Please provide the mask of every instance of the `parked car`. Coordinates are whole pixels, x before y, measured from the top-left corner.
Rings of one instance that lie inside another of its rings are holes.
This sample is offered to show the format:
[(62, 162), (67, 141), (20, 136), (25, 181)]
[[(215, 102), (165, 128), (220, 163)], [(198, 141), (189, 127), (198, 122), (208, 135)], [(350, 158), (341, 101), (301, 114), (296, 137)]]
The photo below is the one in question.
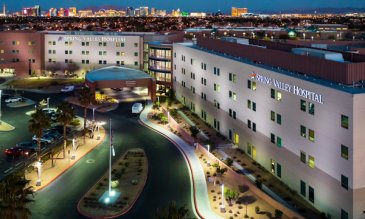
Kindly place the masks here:
[(61, 89), (61, 92), (69, 92), (73, 91), (75, 87), (73, 86), (75, 85), (69, 85), (65, 86), (65, 87)]
[(54, 129), (49, 129), (45, 130), (45, 133), (51, 136), (55, 139), (58, 139), (62, 137), (62, 135), (58, 130)]
[(30, 141), (26, 141), (28, 142), (23, 142), (16, 144), (16, 147), (23, 149), (30, 149), (35, 150), (37, 149), (37, 145), (36, 142)]
[[(55, 139), (52, 135), (46, 133), (44, 134), (43, 134), (41, 138), (41, 142), (47, 143), (48, 144), (52, 143)], [(32, 138), (32, 139), (35, 143), (37, 140), (37, 138), (35, 134)]]
[[(63, 126), (61, 125), (57, 125), (53, 127), (52, 130), (56, 130), (57, 131), (62, 135), (63, 135)], [(67, 134), (71, 133), (72, 129), (70, 127), (66, 127), (66, 134)]]
[(6, 103), (10, 103), (22, 101), (25, 100), (21, 97), (12, 97), (5, 100)]
[(9, 148), (4, 150), (4, 154), (9, 157), (18, 157), (22, 155), (23, 151), (21, 148), (17, 147), (12, 147), (14, 148)]
[(134, 103), (132, 107), (132, 114), (137, 114), (141, 113), (142, 109), (143, 111), (143, 107), (142, 103)]

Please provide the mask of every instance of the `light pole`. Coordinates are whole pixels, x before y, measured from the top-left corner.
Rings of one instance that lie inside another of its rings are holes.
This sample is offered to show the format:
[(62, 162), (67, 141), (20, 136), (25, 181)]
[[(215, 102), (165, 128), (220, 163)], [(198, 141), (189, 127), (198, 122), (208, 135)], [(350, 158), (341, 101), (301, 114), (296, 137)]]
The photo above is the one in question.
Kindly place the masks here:
[(224, 184), (222, 183), (221, 187), (222, 199), (221, 208), (221, 212), (225, 212), (224, 197)]
[(36, 182), (36, 186), (41, 186), (41, 172), (42, 164), (40, 160), (38, 160), (36, 164), (38, 173), (38, 177)]
[(2, 107), (1, 103), (2, 99), (1, 100), (2, 96), (2, 90), (0, 90), (0, 126), (2, 123), (1, 119), (2, 115), (1, 107)]
[(207, 163), (209, 167), (210, 165), (210, 146), (208, 143), (207, 147), (208, 151), (208, 160)]
[(47, 97), (47, 108), (49, 108), (49, 103), (50, 97)]
[(76, 140), (74, 137), (72, 140), (72, 154), (71, 159), (74, 160), (76, 155), (75, 156), (76, 144)]
[(93, 118), (92, 116), (93, 120), (94, 122), (95, 120), (94, 121), (95, 108), (93, 108)]
[(111, 186), (111, 171), (112, 167), (111, 166), (111, 162), (112, 156), (115, 156), (115, 153), (112, 140), (113, 136), (111, 125), (111, 118), (110, 120), (110, 142), (109, 159), (109, 179), (108, 192), (108, 196), (105, 201), (105, 202), (109, 202), (110, 200), (109, 196), (110, 197), (111, 197), (115, 195), (115, 191), (112, 191)]
[(306, 35), (307, 34), (303, 33), (303, 40), (305, 40)]

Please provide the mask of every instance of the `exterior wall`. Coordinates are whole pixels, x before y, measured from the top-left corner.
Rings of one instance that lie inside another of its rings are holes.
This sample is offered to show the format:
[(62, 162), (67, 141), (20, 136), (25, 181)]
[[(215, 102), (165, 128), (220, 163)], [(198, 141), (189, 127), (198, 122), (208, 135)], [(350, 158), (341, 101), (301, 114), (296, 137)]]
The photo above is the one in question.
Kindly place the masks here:
[[(61, 63), (61, 68), (66, 66), (65, 59), (72, 60), (72, 62), (78, 65), (83, 73), (90, 70), (106, 66), (117, 65), (117, 60), (121, 66), (121, 62), (124, 61), (124, 66), (130, 68), (139, 69), (142, 67), (143, 47), (143, 37), (135, 35), (120, 35), (116, 36), (112, 35), (72, 35), (51, 33), (45, 35), (45, 56), (44, 61), (46, 66), (51, 65), (53, 60), (57, 63)], [(111, 41), (100, 40), (101, 43), (106, 42), (106, 46), (99, 46), (99, 41), (91, 40), (93, 41), (67, 40), (73, 37), (96, 37), (101, 39), (104, 37), (108, 37)], [(124, 43), (124, 47), (117, 47), (116, 42)], [(82, 42), (89, 42), (89, 46), (82, 46)], [(124, 52), (124, 56), (117, 56), (117, 52)], [(89, 60), (89, 64), (82, 64), (82, 60)], [(71, 41), (73, 45), (65, 45), (66, 41)], [(89, 55), (83, 55), (81, 51), (88, 51)], [(66, 49), (68, 51), (72, 51), (72, 54), (65, 54)], [(103, 52), (106, 51), (106, 55), (99, 55), (99, 52)], [(107, 64), (99, 64), (100, 59), (104, 63), (105, 60)], [(56, 45), (52, 45), (52, 42), (56, 42)], [(55, 49), (56, 54), (52, 54)], [(138, 56), (134, 56), (136, 52)], [(51, 54), (48, 54), (50, 50)]]
[[(360, 167), (364, 166), (360, 158), (364, 156), (364, 151), (359, 151), (358, 159), (354, 161), (353, 154), (365, 141), (359, 133), (359, 139), (353, 138), (353, 129), (364, 130), (360, 125), (363, 120), (360, 109), (355, 111), (353, 95), (339, 90), (274, 71), (263, 66), (240, 62), (181, 44), (174, 44), (174, 51), (176, 55), (173, 60), (176, 67), (174, 71), (174, 86), (177, 98), (191, 108), (191, 103), (195, 103), (195, 112), (201, 117), (201, 110), (205, 111), (207, 115), (206, 121), (214, 127), (214, 119), (220, 122), (220, 132), (229, 138), (229, 130), (239, 135), (239, 147), (247, 151), (248, 142), (256, 148), (256, 154), (253, 158), (270, 171), (271, 167), (271, 159), (275, 160), (276, 170), (279, 162), (281, 166), (281, 179), (300, 194), (300, 179), (306, 183), (306, 194), (303, 198), (320, 210), (329, 214), (334, 218), (340, 218), (342, 209), (349, 213), (349, 218), (362, 218), (357, 216), (364, 210), (359, 208), (363, 201), (358, 203), (351, 200), (361, 198), (353, 193), (364, 190), (363, 177), (360, 172)], [(248, 89), (248, 81), (252, 72), (323, 95), (323, 104), (319, 103), (276, 88), (282, 95), (282, 100), (278, 101), (270, 97), (270, 89), (276, 87), (256, 81), (256, 91)], [(282, 138), (282, 147), (278, 147), (270, 141), (271, 133)], [(347, 160), (341, 157), (341, 144), (349, 146), (349, 159)], [(270, 119), (271, 111), (281, 114), (281, 126)], [(341, 127), (341, 114), (349, 117), (349, 128), (347, 129)], [(308, 186), (314, 187), (314, 204), (308, 200)], [(348, 191), (341, 186), (341, 173), (348, 178)], [(315, 103), (315, 115), (308, 114), (308, 103)], [(315, 141), (313, 142), (308, 139), (308, 129), (315, 130)], [(256, 103), (256, 112), (246, 106), (248, 99)], [(308, 160), (309, 154), (315, 158), (315, 168), (309, 167)], [(237, 83), (229, 82), (229, 72), (237, 75)], [(306, 126), (306, 139), (300, 135), (300, 125)], [(248, 119), (256, 124), (256, 132), (248, 128)], [(306, 112), (300, 110), (300, 100), (306, 100)], [(229, 98), (229, 90), (236, 93), (237, 97), (236, 101)], [(301, 162), (300, 151), (306, 152), (306, 163)], [(237, 113), (236, 120), (229, 116), (229, 108)], [(214, 67), (220, 68), (220, 76), (213, 74)], [(220, 84), (220, 92), (214, 91), (214, 83)], [(220, 103), (220, 110), (214, 106), (214, 99)], [(201, 62), (206, 63), (206, 70), (201, 69)], [(206, 85), (201, 84), (201, 77), (206, 78)], [(201, 98), (201, 92), (206, 94), (206, 101)], [(191, 79), (191, 72), (195, 73), (195, 80)], [(361, 163), (357, 170), (354, 162)], [(359, 124), (353, 122), (356, 115)], [(195, 89), (195, 95), (191, 90), (192, 85)], [(193, 65), (189, 64), (192, 57)], [(182, 61), (183, 54), (186, 62)], [(182, 75), (182, 68), (186, 70)]]
[(11, 31), (7, 32), (0, 32), (0, 61), (9, 62), (2, 65), (6, 68), (15, 68), (15, 72), (16, 76), (20, 77), (29, 76), (29, 65), (33, 75), (34, 74), (39, 75), (44, 68), (43, 62), (44, 58), (44, 37), (43, 33), (37, 32), (30, 32), (22, 31), (16, 32)]
[(172, 58), (172, 44), (165, 44), (151, 43), (149, 44), (148, 53), (148, 72), (152, 77), (156, 79), (156, 83), (159, 85), (162, 85), (166, 87), (172, 87), (172, 65), (173, 67)]

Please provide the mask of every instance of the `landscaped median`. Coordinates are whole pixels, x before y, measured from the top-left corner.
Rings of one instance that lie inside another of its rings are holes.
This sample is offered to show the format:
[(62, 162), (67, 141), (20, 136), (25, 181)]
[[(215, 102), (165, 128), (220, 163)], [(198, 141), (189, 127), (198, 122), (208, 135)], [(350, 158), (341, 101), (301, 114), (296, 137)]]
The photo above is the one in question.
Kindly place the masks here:
[(42, 163), (42, 167), (41, 186), (36, 186), (37, 178), (37, 172), (36, 168), (32, 168), (27, 170), (25, 175), (26, 179), (30, 180), (29, 185), (37, 189), (35, 190), (40, 190), (47, 186), (60, 176), (71, 167), (76, 163), (83, 157), (103, 142), (106, 133), (104, 128), (100, 126), (98, 133), (95, 135), (101, 137), (91, 139), (87, 137), (84, 145), (83, 142), (83, 137), (81, 136), (76, 139), (76, 145), (77, 149), (74, 151), (72, 150), (72, 146), (68, 147), (66, 154), (66, 157), (63, 157), (62, 149), (54, 153), (53, 158), (54, 166), (52, 166), (52, 159), (49, 159)]
[(0, 121), (0, 132), (4, 132), (11, 131), (15, 129), (16, 128), (11, 125), (3, 121)]
[(143, 190), (147, 180), (148, 172), (148, 161), (144, 150), (139, 148), (135, 148), (127, 151), (113, 164), (111, 175), (111, 189), (109, 193), (109, 171), (105, 173), (103, 177), (82, 197), (78, 203), (77, 210), (84, 216), (90, 218), (112, 218), (120, 216), (128, 212), (133, 206)]

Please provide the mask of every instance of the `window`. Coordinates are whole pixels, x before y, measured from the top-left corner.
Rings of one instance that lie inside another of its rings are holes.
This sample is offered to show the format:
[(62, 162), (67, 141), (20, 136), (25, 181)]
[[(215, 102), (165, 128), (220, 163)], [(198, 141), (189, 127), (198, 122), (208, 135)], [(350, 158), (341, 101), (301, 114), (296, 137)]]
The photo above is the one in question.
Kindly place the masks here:
[(304, 111), (305, 113), (306, 109), (306, 101), (302, 100), (300, 100), (300, 107), (301, 111)]
[(308, 113), (312, 115), (314, 115), (315, 107), (314, 103), (308, 103)]
[(341, 115), (341, 127), (347, 129), (349, 128), (349, 124), (348, 117), (349, 116)]
[(348, 147), (344, 145), (341, 145), (341, 157), (347, 160), (348, 160)]
[(281, 137), (277, 136), (276, 143), (276, 144), (278, 147), (282, 147), (282, 141)]
[(229, 129), (229, 140), (232, 140), (232, 131), (233, 130)]
[(341, 186), (347, 190), (348, 190), (348, 177), (345, 176), (341, 174)]
[(281, 119), (281, 115), (279, 114), (277, 114), (276, 121), (277, 119), (277, 124), (281, 125), (281, 121), (283, 121)]
[(229, 98), (235, 101), (237, 100), (237, 96), (235, 92), (229, 91)]
[(253, 131), (256, 132), (256, 123), (251, 124), (253, 125), (252, 128)]
[(271, 142), (274, 143), (275, 143), (275, 136), (272, 132), (271, 134)]
[(220, 85), (214, 83), (214, 91), (215, 91), (219, 92), (220, 90)]
[(304, 181), (300, 180), (300, 194), (305, 197), (306, 195), (306, 183)]
[(236, 83), (236, 74), (230, 73), (229, 74), (229, 81), (233, 81), (231, 82)]
[(282, 93), (280, 91), (276, 91), (276, 99), (277, 101), (281, 101), (282, 99)]
[(194, 63), (194, 61), (191, 57), (191, 65), (195, 64)]
[(254, 91), (256, 90), (256, 82), (254, 81), (248, 80), (248, 88)]
[(201, 65), (201, 69), (206, 70), (206, 63), (203, 63), (202, 61)]
[(248, 141), (247, 146), (247, 152), (250, 156), (252, 153), (252, 146)]
[(310, 200), (313, 204), (314, 202), (314, 188), (313, 188), (310, 186), (308, 186), (308, 193), (309, 191), (308, 196), (309, 202)]
[(138, 66), (138, 61), (135, 61), (134, 64), (136, 66)]
[(216, 100), (214, 100), (214, 106), (218, 109), (220, 109), (220, 105), (218, 101)]
[(219, 132), (220, 128), (220, 122), (218, 120), (214, 118), (214, 128), (218, 130)]
[(276, 174), (280, 179), (281, 177), (281, 165), (278, 163), (277, 162)]
[(273, 111), (271, 111), (271, 120), (274, 121), (275, 121), (275, 112)]
[(252, 102), (253, 106), (252, 104), (252, 110), (255, 111), (256, 111), (256, 103), (254, 102)]
[(306, 127), (302, 125), (300, 127), (300, 135), (305, 138), (306, 138)]
[(195, 80), (195, 73), (191, 72), (191, 79)]
[(134, 56), (138, 56), (138, 52), (134, 52)]
[(300, 158), (301, 162), (306, 163), (306, 153), (302, 151), (300, 153)]
[(236, 111), (233, 111), (233, 119), (236, 119)]
[(272, 99), (275, 99), (275, 90), (273, 89), (271, 89), (271, 91), (270, 95)]
[(138, 43), (134, 43), (134, 47), (138, 47)]
[(308, 136), (309, 134), (309, 140), (313, 142), (315, 141), (315, 132), (313, 130), (309, 129), (308, 133), (309, 132)]
[(251, 129), (251, 120), (248, 120), (247, 123), (248, 128)]
[(220, 74), (220, 69), (216, 67), (214, 67), (214, 75), (215, 75), (219, 76)]
[(315, 166), (315, 158), (313, 156), (309, 155), (308, 158), (308, 166), (312, 168), (316, 167)]
[(251, 100), (247, 100), (247, 106), (250, 110), (252, 106), (252, 104)]
[(349, 217), (348, 212), (342, 209), (341, 210), (341, 219), (348, 219)]
[(207, 80), (206, 79), (202, 77), (201, 79), (201, 83), (202, 85), (206, 85)]

